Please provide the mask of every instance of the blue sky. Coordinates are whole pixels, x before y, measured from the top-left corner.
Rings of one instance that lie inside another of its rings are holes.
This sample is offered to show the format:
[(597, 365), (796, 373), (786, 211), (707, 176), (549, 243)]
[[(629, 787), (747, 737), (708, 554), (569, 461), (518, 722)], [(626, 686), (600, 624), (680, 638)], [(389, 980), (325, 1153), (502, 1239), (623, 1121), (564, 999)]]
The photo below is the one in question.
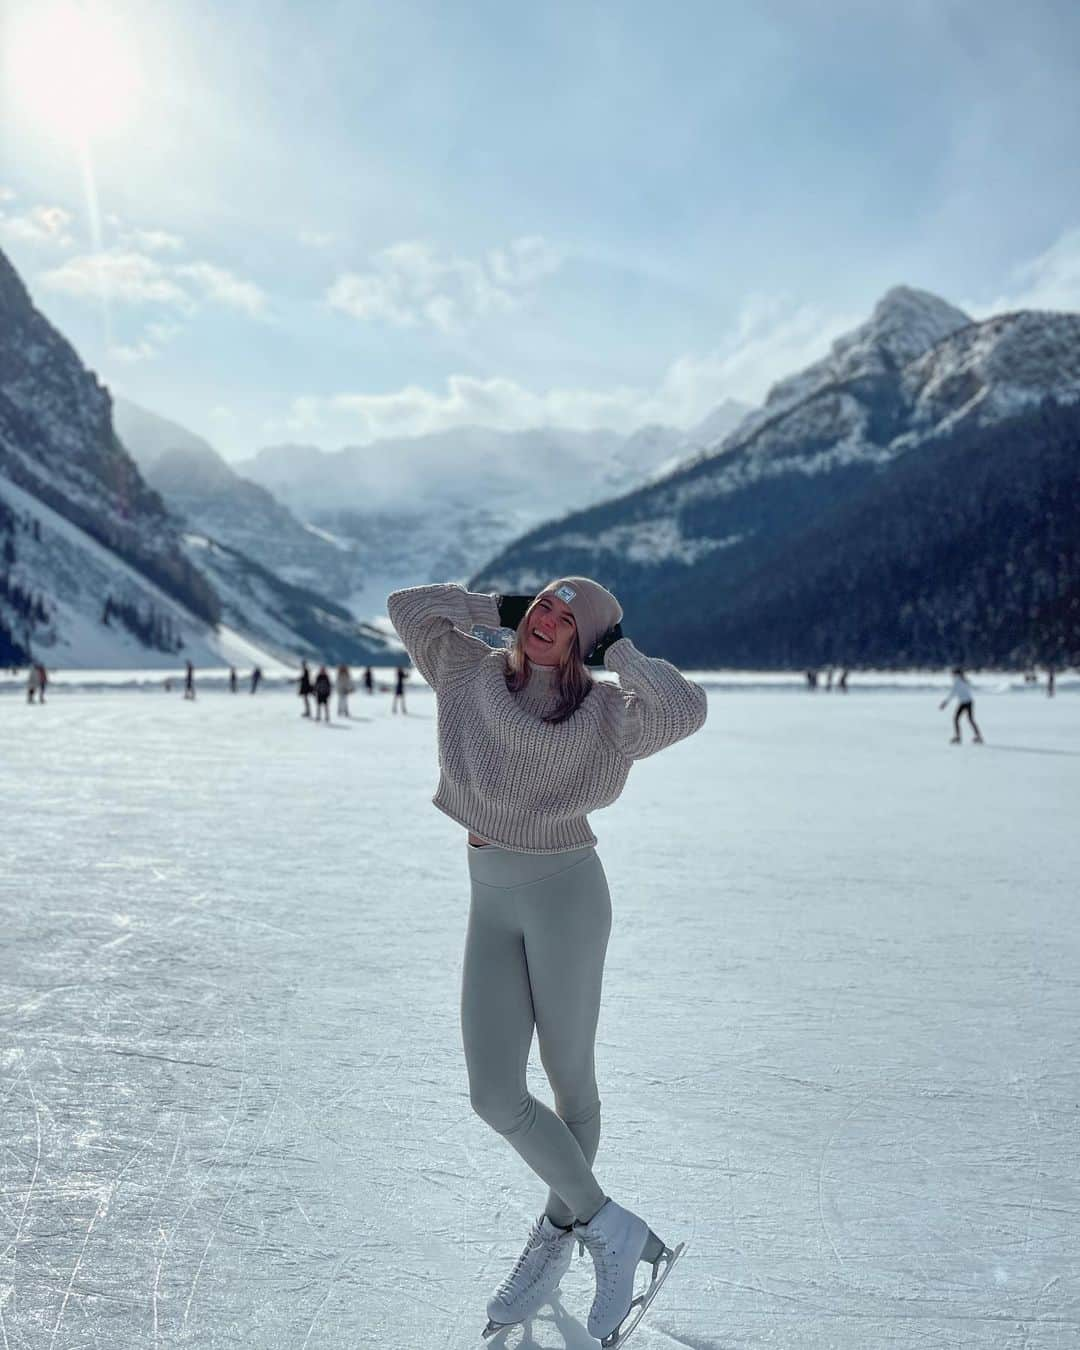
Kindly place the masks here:
[[(623, 431), (650, 420), (689, 426), (727, 396), (756, 403), (774, 380), (816, 358), (896, 283), (931, 289), (977, 316), (1023, 305), (1080, 310), (1080, 180), (1074, 161), (1080, 118), (1080, 8), (1072, 3), (687, 3), (679, 4), (331, 3), (5, 0), (0, 118), (0, 240), (42, 308), (111, 388), (205, 435), (230, 459), (286, 439), (335, 446), (462, 424), (612, 426)], [(72, 46), (88, 56), (77, 68), (63, 65)]]

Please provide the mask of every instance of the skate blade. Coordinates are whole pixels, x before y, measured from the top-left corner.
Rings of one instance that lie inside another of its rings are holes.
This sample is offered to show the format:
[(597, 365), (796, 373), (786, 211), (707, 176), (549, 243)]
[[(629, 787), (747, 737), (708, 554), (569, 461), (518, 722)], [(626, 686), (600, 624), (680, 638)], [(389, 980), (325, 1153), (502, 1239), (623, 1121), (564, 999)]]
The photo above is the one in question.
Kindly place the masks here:
[(518, 1324), (512, 1323), (499, 1323), (489, 1320), (481, 1335), (486, 1340), (511, 1327)]
[[(640, 1323), (653, 1300), (676, 1262), (686, 1250), (688, 1244), (683, 1242), (673, 1249), (666, 1248), (653, 1264), (653, 1278), (648, 1288), (632, 1300), (628, 1314), (631, 1320), (624, 1322), (599, 1343), (603, 1350), (611, 1350), (625, 1344), (631, 1334)], [(658, 1274), (658, 1269), (663, 1262), (663, 1271)]]

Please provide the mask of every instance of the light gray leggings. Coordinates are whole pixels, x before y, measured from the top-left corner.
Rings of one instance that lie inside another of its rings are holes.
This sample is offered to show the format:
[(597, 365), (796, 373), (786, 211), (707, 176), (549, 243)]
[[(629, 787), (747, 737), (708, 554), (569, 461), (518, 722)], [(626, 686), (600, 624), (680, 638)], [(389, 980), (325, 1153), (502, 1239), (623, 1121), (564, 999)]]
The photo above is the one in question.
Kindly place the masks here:
[[(471, 896), (464, 960), (461, 1006), (462, 1033), (473, 1109), (507, 1140), (550, 1188), (545, 1213), (562, 1226), (591, 1218), (607, 1199), (591, 1171), (600, 1139), (600, 1102), (595, 1081), (594, 1054), (605, 955), (611, 923), (610, 897), (602, 864), (592, 846), (552, 855), (533, 855), (468, 844)], [(525, 1073), (535, 1026), (541, 1059), (554, 1095), (557, 1115), (528, 1092)]]

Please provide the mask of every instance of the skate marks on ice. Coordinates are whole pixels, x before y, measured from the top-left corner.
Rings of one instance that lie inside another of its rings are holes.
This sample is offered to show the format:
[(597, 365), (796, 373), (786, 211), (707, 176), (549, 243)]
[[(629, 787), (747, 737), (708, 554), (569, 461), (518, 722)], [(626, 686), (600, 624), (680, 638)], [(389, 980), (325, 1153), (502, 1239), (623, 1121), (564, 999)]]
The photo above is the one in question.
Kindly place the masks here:
[[(456, 1012), (468, 880), (460, 832), (429, 806), (434, 760), (431, 723), (386, 717), (345, 738), (306, 735), (287, 700), (245, 705), (70, 694), (71, 719), (57, 738), (0, 700), (7, 792), (0, 896), (0, 1350), (155, 1350), (237, 1344), (268, 1350), (453, 1350), (478, 1343), (485, 1302), (543, 1189), (469, 1109)], [(597, 1059), (606, 1119), (598, 1175), (671, 1235), (690, 1233), (693, 1249), (631, 1340), (630, 1349), (1073, 1350), (1080, 1321), (1080, 932), (1075, 757), (1021, 754), (943, 759), (936, 722), (896, 695), (829, 708), (725, 694), (700, 736), (637, 768), (619, 805), (595, 818), (616, 909)], [(574, 1261), (558, 1302), (489, 1343), (510, 1350), (596, 1350), (584, 1327), (594, 1285), (589, 1262)], [(1052, 745), (1034, 704), (1002, 699), (994, 730), (1008, 744)], [(1063, 748), (1080, 747), (1080, 719), (1064, 697), (1051, 709)], [(333, 808), (309, 784), (333, 782)], [(547, 1099), (534, 1055), (532, 1086)]]

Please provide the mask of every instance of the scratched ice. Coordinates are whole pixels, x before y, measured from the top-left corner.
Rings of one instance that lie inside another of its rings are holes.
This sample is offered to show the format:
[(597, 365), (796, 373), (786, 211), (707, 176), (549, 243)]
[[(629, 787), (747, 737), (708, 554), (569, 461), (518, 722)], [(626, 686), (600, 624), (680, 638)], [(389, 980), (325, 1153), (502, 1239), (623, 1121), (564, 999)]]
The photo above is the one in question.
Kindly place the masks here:
[[(517, 1251), (544, 1191), (519, 1158), (470, 1112), (457, 1028), (457, 987), (467, 896), (463, 833), (428, 804), (435, 767), (431, 695), (413, 690), (409, 718), (391, 718), (386, 698), (357, 701), (358, 720), (326, 729), (298, 719), (295, 697), (58, 692), (43, 710), (0, 696), (0, 1074), (0, 1345), (5, 1350), (95, 1350), (182, 1346), (296, 1350), (450, 1350), (477, 1345), (487, 1297)], [(1053, 699), (1012, 691), (979, 698), (987, 746), (951, 748), (934, 691), (809, 693), (714, 689), (705, 732), (634, 770), (621, 802), (594, 817), (616, 911), (597, 1054), (606, 1125), (597, 1170), (606, 1189), (692, 1248), (637, 1338), (638, 1348), (832, 1347), (836, 1350), (1075, 1347), (1080, 1323), (1080, 694), (1074, 683)], [(575, 1260), (560, 1299), (501, 1345), (585, 1350), (590, 1267)]]

